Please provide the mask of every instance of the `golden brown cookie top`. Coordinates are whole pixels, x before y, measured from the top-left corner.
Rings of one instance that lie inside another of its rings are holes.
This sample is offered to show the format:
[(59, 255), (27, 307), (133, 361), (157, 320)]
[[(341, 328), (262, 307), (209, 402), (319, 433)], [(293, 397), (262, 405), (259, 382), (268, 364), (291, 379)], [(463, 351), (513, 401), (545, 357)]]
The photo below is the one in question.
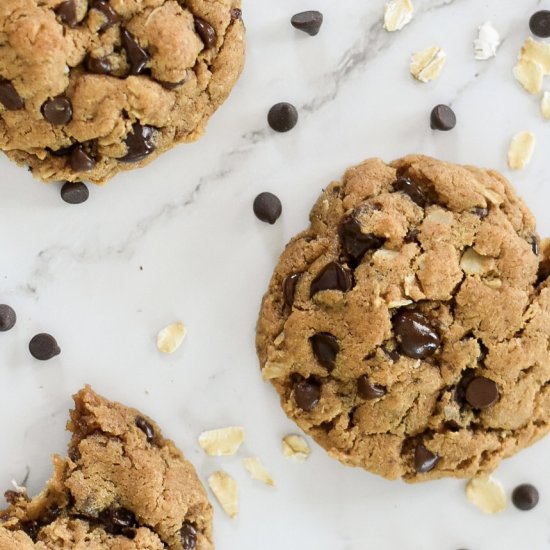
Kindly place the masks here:
[(550, 399), (547, 383), (550, 379), (550, 294), (545, 277), (538, 277), (541, 258), (533, 217), (505, 179), (497, 172), (447, 163), (421, 156), (410, 156), (388, 165), (374, 158), (348, 170), (341, 181), (330, 184), (312, 209), (310, 227), (291, 241), (279, 260), (262, 306), (257, 331), (257, 347), (264, 378), (270, 380), (280, 394), (284, 411), (334, 456), (346, 464), (360, 466), (386, 477), (418, 481), (446, 476), (464, 477), (492, 470), (501, 458), (512, 454), (546, 433)]
[(177, 143), (191, 141), (200, 136), (209, 117), (228, 95), (241, 71), (244, 57), (244, 28), (239, 7), (241, 0), (190, 0), (185, 2), (173, 0), (49, 0), (3, 0), (0, 4), (0, 47), (3, 53), (0, 60), (0, 148), (15, 160), (29, 165), (36, 176), (44, 180), (89, 180), (100, 184), (119, 171), (140, 165)]
[(193, 468), (171, 441), (164, 439), (156, 423), (138, 411), (104, 399), (87, 387), (75, 395), (75, 406), (67, 427), (73, 434), (69, 447), (69, 459), (54, 459), (55, 472), (46, 489), (32, 500), (13, 492), (5, 494), (12, 505), (0, 515), (0, 550), (70, 548), (84, 544), (92, 550), (152, 550), (168, 548), (172, 550), (208, 550), (212, 548), (212, 511), (204, 489)]

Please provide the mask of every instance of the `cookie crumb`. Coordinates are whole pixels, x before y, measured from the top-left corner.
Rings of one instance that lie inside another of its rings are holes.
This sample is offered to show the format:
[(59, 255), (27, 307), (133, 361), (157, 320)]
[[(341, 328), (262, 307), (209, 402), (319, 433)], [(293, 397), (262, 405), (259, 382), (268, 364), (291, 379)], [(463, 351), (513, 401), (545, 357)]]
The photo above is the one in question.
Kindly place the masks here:
[(289, 434), (282, 439), (282, 450), (285, 457), (298, 462), (304, 462), (310, 456), (310, 449), (307, 442), (304, 437), (294, 434)]
[(225, 513), (232, 519), (237, 517), (239, 510), (239, 490), (236, 481), (223, 470), (220, 470), (213, 473), (208, 479), (209, 486)]
[(245, 438), (245, 433), (244, 428), (237, 426), (228, 427), (206, 431), (201, 434), (198, 441), (201, 448), (210, 456), (230, 456), (235, 455)]
[(411, 73), (414, 78), (421, 82), (426, 83), (436, 79), (440, 74), (446, 62), (447, 54), (441, 47), (434, 45), (413, 54), (411, 59), (410, 70)]
[(535, 143), (535, 137), (533, 133), (527, 131), (523, 131), (516, 134), (513, 138), (510, 145), (508, 153), (508, 165), (511, 170), (516, 170), (525, 168), (531, 160), (534, 151)]
[(187, 332), (187, 329), (183, 323), (178, 321), (167, 326), (160, 330), (157, 336), (157, 348), (163, 353), (170, 354), (175, 352), (182, 344)]
[(275, 486), (275, 483), (273, 479), (258, 457), (249, 456), (243, 459), (244, 466), (249, 473), (252, 479), (261, 481), (267, 485), (271, 486)]
[(403, 29), (412, 19), (414, 8), (413, 4), (411, 0), (391, 0), (385, 4), (384, 11), (384, 28), (390, 32), (394, 32)]

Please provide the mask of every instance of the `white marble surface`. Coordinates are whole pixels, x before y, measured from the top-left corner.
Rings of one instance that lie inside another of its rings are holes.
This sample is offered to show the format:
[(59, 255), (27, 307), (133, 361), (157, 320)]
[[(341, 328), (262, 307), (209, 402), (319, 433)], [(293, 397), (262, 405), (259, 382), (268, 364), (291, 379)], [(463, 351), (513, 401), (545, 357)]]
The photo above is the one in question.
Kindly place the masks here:
[[(497, 472), (508, 493), (520, 482), (531, 481), (541, 489), (541, 503), (536, 510), (523, 514), (511, 507), (498, 517), (485, 517), (465, 500), (463, 482), (451, 480), (415, 486), (389, 482), (333, 462), (314, 444), (311, 459), (300, 466), (281, 457), (280, 437), (295, 430), (280, 409), (274, 391), (261, 381), (254, 349), (254, 326), (260, 300), (279, 252), (290, 237), (306, 225), (308, 210), (322, 187), (349, 165), (376, 154), (388, 160), (413, 151), (503, 169), (538, 216), (540, 234), (550, 236), (548, 143), (550, 123), (540, 118), (538, 100), (525, 94), (510, 75), (520, 45), (527, 36), (529, 14), (550, 2), (524, 0), (416, 0), (416, 18), (402, 32), (390, 35), (380, 28), (384, 0), (248, 1), (243, 8), (248, 28), (248, 64), (231, 98), (211, 122), (207, 135), (197, 144), (176, 149), (143, 170), (119, 176), (104, 189), (92, 189), (89, 203), (72, 207), (60, 201), (57, 187), (40, 185), (25, 171), (0, 158), (0, 302), (10, 303), (18, 312), (17, 328), (0, 336), (1, 488), (23, 478), (29, 465), (29, 490), (35, 493), (51, 473), (50, 454), (65, 450), (67, 436), (63, 431), (71, 394), (87, 382), (107, 396), (137, 407), (153, 417), (196, 465), (202, 478), (222, 466), (238, 480), (241, 490), (240, 518), (231, 522), (215, 503), (215, 535), (219, 550), (327, 549), (334, 550), (457, 550), (541, 550), (550, 546), (550, 438), (504, 463)], [(208, 459), (197, 446), (196, 438), (203, 429), (236, 423), (244, 425), (248, 436), (240, 458)], [(436, 42), (444, 47), (450, 57), (438, 82), (416, 84), (407, 73), (410, 53)], [(515, 131), (532, 130), (539, 138), (533, 161), (525, 171), (510, 174), (505, 164), (508, 143)], [(472, 44), (477, 26), (490, 18), (505, 39), (495, 60), (474, 62)], [(276, 135), (266, 128), (265, 116), (270, 105), (283, 99), (295, 103), (300, 109), (300, 123), (290, 134)], [(277, 192), (284, 204), (284, 215), (274, 227), (257, 222), (250, 209), (254, 196), (265, 189)], [(180, 317), (190, 330), (182, 348), (172, 356), (161, 356), (154, 345), (157, 329)], [(48, 363), (35, 362), (26, 351), (29, 337), (44, 330), (57, 336), (63, 354)], [(325, 25), (315, 39), (292, 30), (287, 20), (294, 12), (310, 8), (325, 11)], [(446, 135), (429, 130), (428, 113), (436, 103), (451, 103), (459, 118), (457, 129)], [(250, 481), (240, 461), (246, 452), (260, 456), (277, 481), (275, 490)]]

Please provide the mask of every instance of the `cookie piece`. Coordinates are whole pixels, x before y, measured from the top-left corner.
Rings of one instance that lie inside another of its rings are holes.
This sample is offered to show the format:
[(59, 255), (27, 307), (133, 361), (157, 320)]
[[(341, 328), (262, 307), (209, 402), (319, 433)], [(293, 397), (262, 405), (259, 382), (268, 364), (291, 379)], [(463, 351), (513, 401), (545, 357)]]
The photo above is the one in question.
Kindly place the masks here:
[(36, 177), (45, 181), (91, 181), (100, 185), (120, 171), (142, 166), (175, 144), (194, 141), (201, 135), (210, 116), (227, 97), (242, 69), (244, 58), (244, 31), (239, 0), (92, 0), (1, 0), (0, 5), (0, 99), (0, 148), (13, 160), (28, 167)]
[(211, 527), (212, 511), (204, 489), (193, 468), (171, 441), (163, 438), (160, 430), (153, 421), (136, 410), (104, 399), (87, 386), (73, 397), (76, 404), (67, 427), (73, 433), (69, 448), (68, 458), (54, 457), (54, 475), (43, 492), (32, 500), (27, 498), (26, 493), (7, 492), (6, 497), (12, 506), (0, 513), (0, 550), (12, 550), (73, 548), (125, 550), (209, 550), (213, 548)]
[(263, 301), (257, 328), (257, 349), (264, 379), (270, 379), (280, 396), (284, 411), (335, 458), (348, 465), (359, 466), (385, 477), (413, 482), (443, 477), (468, 477), (492, 471), (499, 462), (546, 434), (550, 415), (550, 290), (546, 279), (548, 260), (543, 261), (533, 217), (505, 179), (495, 171), (452, 164), (421, 156), (410, 156), (387, 165), (375, 158), (348, 170), (341, 181), (328, 185), (310, 214), (311, 226), (288, 244), (279, 261)]

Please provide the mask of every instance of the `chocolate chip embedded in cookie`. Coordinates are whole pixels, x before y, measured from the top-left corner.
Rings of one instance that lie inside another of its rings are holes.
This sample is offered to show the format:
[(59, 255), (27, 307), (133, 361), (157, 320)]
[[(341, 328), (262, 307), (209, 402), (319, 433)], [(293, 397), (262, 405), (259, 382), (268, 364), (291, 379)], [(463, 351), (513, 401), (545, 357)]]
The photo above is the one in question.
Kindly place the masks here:
[(347, 171), (342, 180), (328, 186), (312, 210), (310, 227), (290, 242), (278, 263), (263, 302), (257, 329), (257, 348), (264, 375), (277, 389), (285, 412), (333, 456), (347, 465), (359, 466), (385, 477), (419, 481), (447, 476), (468, 477), (492, 471), (500, 461), (544, 435), (549, 430), (550, 396), (550, 295), (548, 247), (539, 245), (534, 219), (507, 181), (495, 171), (451, 164), (420, 156), (410, 156), (388, 165), (379, 160), (369, 160)]
[(18, 163), (28, 165), (35, 176), (45, 181), (79, 181), (84, 179), (97, 183), (103, 183), (120, 171), (141, 166), (176, 144), (196, 140), (203, 132), (209, 118), (228, 96), (242, 69), (244, 58), (244, 27), (239, 0), (209, 0), (185, 3), (174, 0), (128, 2), (121, 0), (65, 1), (1, 0), (0, 5), (0, 48), (4, 54), (0, 63), (0, 149)]
[(212, 550), (212, 510), (203, 487), (194, 470), (171, 441), (164, 439), (155, 423), (135, 410), (102, 398), (87, 387), (74, 396), (75, 406), (67, 427), (73, 433), (69, 448), (69, 458), (54, 457), (55, 471), (45, 490), (31, 501), (24, 493), (7, 492), (10, 507), (0, 513), (0, 549), (73, 548), (143, 550)]

